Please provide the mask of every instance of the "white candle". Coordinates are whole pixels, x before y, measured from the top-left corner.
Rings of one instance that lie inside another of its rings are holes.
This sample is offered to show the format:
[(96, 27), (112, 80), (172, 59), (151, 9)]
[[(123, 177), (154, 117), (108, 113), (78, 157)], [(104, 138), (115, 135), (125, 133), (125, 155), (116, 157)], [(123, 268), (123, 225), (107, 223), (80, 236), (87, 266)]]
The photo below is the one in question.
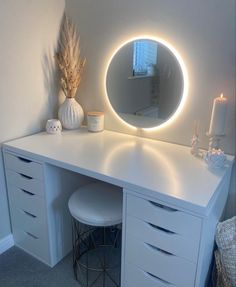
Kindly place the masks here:
[(227, 105), (227, 99), (221, 93), (221, 96), (214, 99), (213, 107), (212, 112), (210, 124), (209, 133), (211, 135), (223, 135), (224, 133), (225, 121), (226, 117)]

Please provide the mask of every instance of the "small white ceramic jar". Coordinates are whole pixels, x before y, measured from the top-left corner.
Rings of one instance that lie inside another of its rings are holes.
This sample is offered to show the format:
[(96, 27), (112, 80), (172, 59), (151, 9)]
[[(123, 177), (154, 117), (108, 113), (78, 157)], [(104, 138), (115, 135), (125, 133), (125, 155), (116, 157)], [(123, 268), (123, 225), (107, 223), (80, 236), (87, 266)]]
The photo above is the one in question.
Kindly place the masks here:
[(49, 119), (48, 121), (47, 119), (46, 128), (47, 133), (52, 134), (60, 134), (62, 130), (62, 126), (60, 121), (57, 119)]
[(103, 130), (104, 128), (104, 114), (103, 112), (95, 111), (91, 111), (87, 113), (87, 123), (88, 131), (95, 132), (99, 132)]

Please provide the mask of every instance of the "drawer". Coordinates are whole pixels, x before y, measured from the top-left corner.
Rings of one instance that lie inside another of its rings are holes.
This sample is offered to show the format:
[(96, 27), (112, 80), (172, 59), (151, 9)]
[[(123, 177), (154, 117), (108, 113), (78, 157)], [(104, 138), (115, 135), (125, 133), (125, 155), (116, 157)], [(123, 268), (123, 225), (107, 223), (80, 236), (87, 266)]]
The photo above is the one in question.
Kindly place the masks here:
[(12, 206), (20, 208), (39, 217), (44, 217), (46, 213), (45, 204), (44, 199), (35, 194), (34, 194), (23, 189), (21, 189), (13, 185), (9, 185), (8, 192), (11, 205)]
[(186, 236), (192, 238), (198, 243), (200, 239), (201, 229), (201, 219), (181, 211), (159, 204), (150, 200), (143, 199), (136, 196), (131, 195), (127, 194), (127, 213), (142, 220), (183, 236)]
[(21, 229), (32, 234), (38, 238), (43, 238), (47, 235), (47, 230), (45, 218), (39, 217), (34, 214), (17, 207), (11, 207), (11, 219), (13, 231), (16, 228)]
[(14, 228), (13, 231), (13, 235), (16, 246), (20, 247), (21, 248), (27, 252), (32, 255), (49, 265), (51, 265), (48, 241), (46, 237), (38, 238), (34, 235), (24, 230), (16, 228)]
[(173, 232), (168, 231), (160, 227), (131, 216), (127, 216), (126, 221), (126, 227), (127, 233), (135, 237), (144, 242), (148, 243), (161, 249), (183, 258), (187, 259), (193, 262), (197, 262), (199, 243), (191, 238), (185, 237)]
[(143, 270), (132, 264), (127, 263), (125, 266), (124, 286), (131, 287), (174, 287), (176, 286), (155, 276)]
[(139, 240), (132, 236), (128, 235), (126, 238), (126, 261), (153, 275), (178, 287), (193, 287), (194, 285), (196, 269), (196, 264), (193, 263), (187, 260), (166, 252), (151, 245), (143, 242)]
[(31, 177), (33, 178), (42, 180), (43, 178), (43, 168), (41, 164), (35, 162), (20, 156), (21, 155), (14, 155), (6, 152), (4, 160), (5, 160), (5, 164), (6, 168)]
[(8, 186), (13, 185), (19, 188), (37, 195), (43, 195), (43, 181), (30, 177), (20, 173), (15, 172), (10, 170), (6, 170), (7, 180)]

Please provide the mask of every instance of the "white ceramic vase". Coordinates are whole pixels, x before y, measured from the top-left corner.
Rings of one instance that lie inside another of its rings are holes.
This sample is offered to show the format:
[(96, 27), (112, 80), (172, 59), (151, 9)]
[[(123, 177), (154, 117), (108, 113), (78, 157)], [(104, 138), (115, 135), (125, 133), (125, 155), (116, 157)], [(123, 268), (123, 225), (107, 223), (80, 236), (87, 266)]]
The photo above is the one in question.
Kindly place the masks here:
[(84, 118), (84, 113), (82, 108), (77, 101), (73, 98), (66, 98), (62, 105), (59, 107), (58, 116), (61, 122), (62, 126), (66, 129), (76, 129), (80, 127)]

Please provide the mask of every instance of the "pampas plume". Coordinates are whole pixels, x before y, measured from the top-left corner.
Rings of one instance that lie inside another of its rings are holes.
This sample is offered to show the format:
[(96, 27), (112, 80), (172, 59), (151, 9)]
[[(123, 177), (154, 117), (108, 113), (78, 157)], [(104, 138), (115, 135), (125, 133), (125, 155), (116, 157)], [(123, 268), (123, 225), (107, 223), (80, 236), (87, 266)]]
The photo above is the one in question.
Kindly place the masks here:
[(77, 91), (81, 81), (82, 72), (83, 72), (86, 60), (85, 58), (81, 58), (80, 49), (80, 40), (77, 34), (76, 28), (74, 24), (70, 21), (66, 15), (64, 15), (63, 22), (61, 28), (58, 51), (55, 55), (56, 61), (58, 65), (60, 72), (60, 84), (62, 89), (64, 93), (67, 98), (71, 98), (75, 97)]

